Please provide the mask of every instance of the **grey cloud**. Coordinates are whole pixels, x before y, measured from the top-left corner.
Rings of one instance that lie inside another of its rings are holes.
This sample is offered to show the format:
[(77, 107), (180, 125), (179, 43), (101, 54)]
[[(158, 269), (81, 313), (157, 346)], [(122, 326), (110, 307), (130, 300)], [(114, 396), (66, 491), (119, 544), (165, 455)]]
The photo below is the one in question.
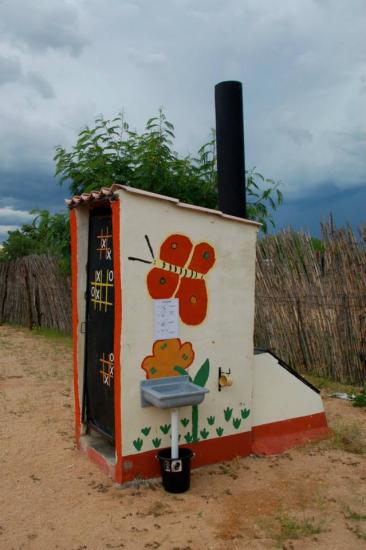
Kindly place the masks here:
[(7, 57), (0, 55), (0, 85), (18, 81), (22, 79), (22, 71), (20, 62), (18, 58), (14, 57)]
[(310, 131), (304, 128), (296, 127), (290, 127), (288, 126), (286, 127), (279, 128), (282, 133), (290, 137), (290, 138), (295, 144), (300, 146), (312, 142), (313, 137)]
[(139, 50), (135, 50), (128, 47), (127, 52), (128, 57), (138, 66), (149, 66), (162, 65), (166, 63), (167, 59), (166, 55), (162, 52), (151, 52)]
[(11, 206), (0, 206), (0, 224), (4, 225), (7, 224), (13, 224), (15, 223), (22, 224), (30, 221), (33, 217), (28, 211), (24, 210), (19, 210)]
[(68, 51), (75, 57), (80, 54), (87, 41), (80, 31), (78, 21), (78, 9), (70, 3), (58, 0), (48, 0), (44, 2), (37, 0), (3, 0), (1, 7), (0, 30), (0, 36), (8, 38), (15, 47), (27, 47), (35, 50), (54, 49), (63, 49)]
[(36, 71), (30, 71), (25, 75), (18, 57), (7, 57), (0, 55), (0, 85), (13, 84), (28, 85), (39, 93), (43, 97), (48, 99), (54, 97), (54, 91), (51, 85), (43, 76)]
[(53, 88), (47, 80), (43, 78), (43, 76), (36, 72), (32, 71), (26, 75), (25, 79), (29, 84), (32, 87), (43, 97), (46, 99), (54, 98), (55, 94)]

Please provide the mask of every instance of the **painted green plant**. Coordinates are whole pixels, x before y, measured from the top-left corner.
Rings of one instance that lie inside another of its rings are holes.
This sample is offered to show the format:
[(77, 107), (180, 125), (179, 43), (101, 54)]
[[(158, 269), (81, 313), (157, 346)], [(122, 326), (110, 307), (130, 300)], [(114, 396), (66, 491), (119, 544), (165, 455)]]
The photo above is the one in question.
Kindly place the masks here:
[(215, 422), (215, 416), (209, 416), (207, 419), (207, 421), (209, 425), (213, 425)]
[(166, 424), (161, 426), (160, 425), (160, 429), (164, 435), (168, 434), (169, 431), (171, 426), (170, 424)]
[(193, 441), (193, 437), (191, 433), (189, 432), (186, 433), (188, 434), (185, 434), (184, 438), (188, 444), (192, 442)]
[(206, 429), (205, 427), (204, 429), (200, 431), (200, 434), (203, 439), (207, 439), (207, 438), (209, 434), (209, 433)]
[(219, 437), (221, 437), (223, 435), (224, 429), (222, 427), (218, 427), (217, 429), (216, 427), (216, 432)]
[(156, 437), (152, 441), (154, 447), (156, 448), (160, 447), (161, 443), (161, 439)]
[(152, 427), (145, 427), (141, 429), (141, 433), (145, 436), (147, 437), (149, 435), (151, 428)]
[(245, 419), (249, 417), (250, 413), (250, 409), (247, 409), (245, 408), (241, 410), (241, 415), (242, 419)]
[(229, 422), (231, 418), (233, 410), (233, 409), (228, 407), (223, 411), (224, 413), (224, 417), (227, 423), (228, 422)]
[(238, 429), (239, 428), (241, 423), (241, 419), (239, 418), (233, 418), (233, 425), (235, 429)]
[[(210, 370), (210, 366), (209, 359), (206, 359), (197, 372), (193, 379), (189, 375), (189, 380), (200, 387), (204, 387), (208, 379)], [(198, 405), (192, 405), (192, 420), (191, 418), (192, 425), (192, 432), (191, 436), (192, 438), (190, 442), (199, 442), (198, 431), (198, 422), (199, 418), (198, 413)], [(174, 369), (182, 375), (187, 375), (185, 369), (178, 367)]]
[(184, 418), (182, 419), (181, 420), (181, 424), (185, 427), (187, 427), (188, 423), (189, 425), (189, 420), (188, 418)]
[(137, 451), (140, 451), (143, 445), (143, 440), (139, 437), (138, 439), (133, 441), (133, 444)]

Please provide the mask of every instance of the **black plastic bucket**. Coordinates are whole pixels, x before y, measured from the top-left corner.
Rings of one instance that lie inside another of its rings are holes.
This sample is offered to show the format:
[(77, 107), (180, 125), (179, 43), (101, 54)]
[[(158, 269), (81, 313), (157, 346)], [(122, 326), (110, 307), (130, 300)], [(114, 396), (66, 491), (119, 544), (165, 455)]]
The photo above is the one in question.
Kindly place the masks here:
[(181, 447), (183, 448), (179, 448), (179, 459), (171, 459), (171, 449), (169, 448), (159, 451), (157, 458), (160, 462), (160, 466), (163, 486), (166, 491), (172, 493), (181, 493), (187, 491), (190, 487), (190, 478), (191, 460), (194, 453), (188, 448)]

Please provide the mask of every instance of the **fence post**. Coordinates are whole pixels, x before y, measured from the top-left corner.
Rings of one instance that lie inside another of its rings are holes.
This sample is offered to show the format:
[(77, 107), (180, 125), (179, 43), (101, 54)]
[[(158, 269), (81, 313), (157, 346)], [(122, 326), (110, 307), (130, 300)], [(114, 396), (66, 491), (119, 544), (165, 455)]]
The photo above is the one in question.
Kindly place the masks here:
[(298, 324), (297, 322), (298, 334), (298, 339), (303, 358), (303, 363), (305, 367), (306, 370), (308, 370), (308, 366), (306, 346), (306, 341), (303, 333), (304, 327), (302, 312), (301, 308), (301, 304), (300, 297), (296, 299), (297, 312)]

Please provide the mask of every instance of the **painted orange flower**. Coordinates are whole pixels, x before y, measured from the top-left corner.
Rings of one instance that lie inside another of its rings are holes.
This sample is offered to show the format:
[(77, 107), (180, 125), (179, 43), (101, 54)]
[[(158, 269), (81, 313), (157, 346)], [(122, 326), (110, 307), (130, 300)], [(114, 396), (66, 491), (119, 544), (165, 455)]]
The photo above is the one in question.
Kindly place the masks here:
[(194, 351), (190, 342), (186, 342), (182, 344), (180, 339), (169, 339), (165, 340), (159, 340), (154, 343), (152, 351), (152, 355), (146, 356), (142, 363), (141, 367), (145, 370), (147, 379), (181, 375), (180, 369), (187, 369), (192, 363), (194, 359)]

